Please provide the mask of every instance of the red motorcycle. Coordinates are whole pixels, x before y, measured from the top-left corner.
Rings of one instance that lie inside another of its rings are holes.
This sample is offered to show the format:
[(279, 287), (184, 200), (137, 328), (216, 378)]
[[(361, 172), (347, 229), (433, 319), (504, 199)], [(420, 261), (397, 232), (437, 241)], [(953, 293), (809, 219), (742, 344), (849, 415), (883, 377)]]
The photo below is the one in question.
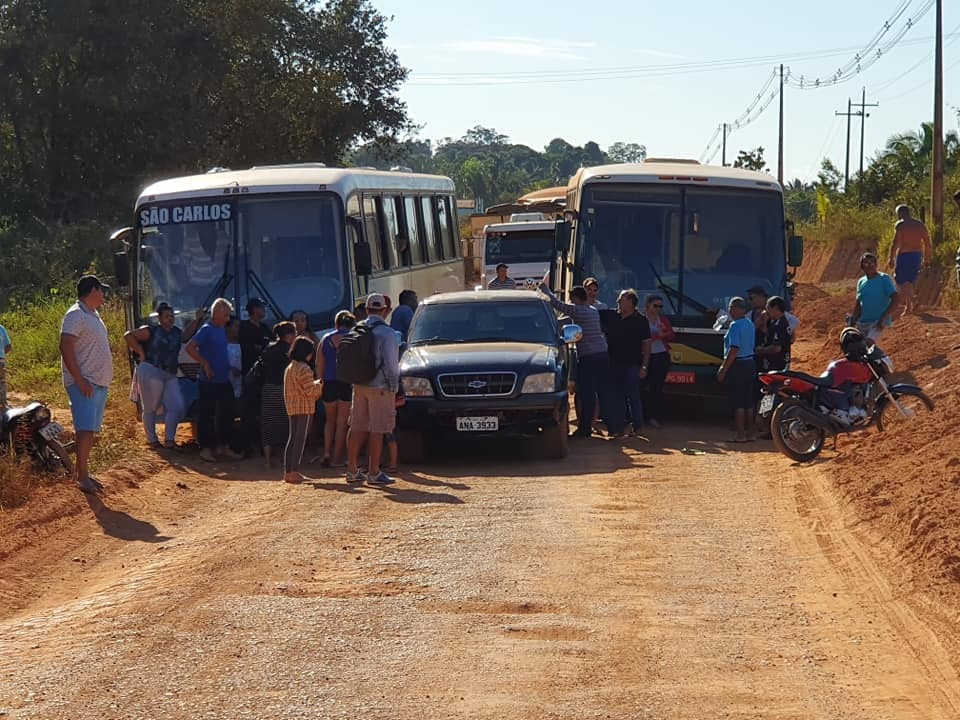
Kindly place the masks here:
[(795, 371), (773, 371), (759, 375), (763, 392), (760, 408), (761, 415), (770, 420), (770, 430), (775, 446), (794, 461), (805, 462), (813, 459), (821, 452), (826, 438), (863, 430), (875, 426), (881, 431), (924, 410), (933, 411), (933, 401), (918, 386), (901, 383), (889, 385), (884, 378), (894, 370), (892, 360), (878, 347), (869, 341), (855, 328), (847, 328), (841, 333), (840, 344), (845, 358), (831, 362), (824, 374), (818, 377)]

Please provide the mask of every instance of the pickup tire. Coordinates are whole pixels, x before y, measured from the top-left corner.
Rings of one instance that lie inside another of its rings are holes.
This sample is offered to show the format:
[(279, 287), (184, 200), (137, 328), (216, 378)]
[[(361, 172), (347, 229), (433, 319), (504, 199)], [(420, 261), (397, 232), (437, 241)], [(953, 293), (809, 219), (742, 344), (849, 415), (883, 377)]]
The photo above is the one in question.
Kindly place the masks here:
[(399, 430), (397, 432), (398, 451), (401, 462), (408, 463), (422, 463), (425, 459), (426, 442), (423, 432)]
[(546, 459), (562, 459), (567, 457), (569, 453), (568, 441), (569, 429), (569, 406), (565, 403), (560, 410), (560, 421), (555, 425), (543, 429), (540, 439), (541, 445), (541, 452)]

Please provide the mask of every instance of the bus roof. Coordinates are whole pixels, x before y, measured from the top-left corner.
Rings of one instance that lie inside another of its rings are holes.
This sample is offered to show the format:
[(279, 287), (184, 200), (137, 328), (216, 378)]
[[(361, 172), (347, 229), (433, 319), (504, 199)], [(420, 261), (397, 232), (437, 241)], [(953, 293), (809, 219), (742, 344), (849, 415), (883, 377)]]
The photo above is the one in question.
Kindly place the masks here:
[(781, 186), (766, 173), (730, 167), (710, 166), (688, 161), (649, 161), (644, 163), (630, 164), (616, 164), (582, 168), (570, 179), (569, 188), (574, 189), (588, 183), (608, 181), (630, 183), (679, 184), (721, 186), (760, 189), (782, 192)]
[(344, 196), (354, 190), (415, 190), (451, 194), (455, 191), (454, 182), (449, 177), (417, 173), (351, 168), (329, 168), (316, 164), (298, 164), (251, 168), (244, 170), (220, 170), (198, 175), (185, 176), (155, 182), (145, 188), (137, 199), (136, 207), (148, 202), (241, 194), (259, 194), (266, 193), (334, 191)]

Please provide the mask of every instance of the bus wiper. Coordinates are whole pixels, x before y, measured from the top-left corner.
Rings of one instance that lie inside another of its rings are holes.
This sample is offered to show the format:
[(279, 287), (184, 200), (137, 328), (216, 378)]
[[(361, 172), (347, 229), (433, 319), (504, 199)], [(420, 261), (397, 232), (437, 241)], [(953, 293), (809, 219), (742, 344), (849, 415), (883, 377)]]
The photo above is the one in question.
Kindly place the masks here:
[(710, 311), (706, 306), (675, 288), (666, 285), (661, 276), (652, 263), (648, 263), (657, 281), (657, 287), (665, 293), (670, 302), (675, 314), (679, 312), (679, 308), (674, 301), (675, 298), (682, 302), (690, 305), (695, 309), (702, 313), (708, 314)]
[(206, 298), (202, 306), (203, 311), (209, 311), (211, 305), (216, 299), (224, 296), (227, 288), (232, 281), (234, 276), (229, 271), (229, 264), (231, 249), (228, 247), (225, 255), (223, 272)]
[(265, 286), (259, 277), (251, 268), (247, 271), (248, 281), (265, 300), (267, 304), (273, 312), (278, 321), (285, 319), (287, 316), (280, 308), (276, 302), (267, 290)]

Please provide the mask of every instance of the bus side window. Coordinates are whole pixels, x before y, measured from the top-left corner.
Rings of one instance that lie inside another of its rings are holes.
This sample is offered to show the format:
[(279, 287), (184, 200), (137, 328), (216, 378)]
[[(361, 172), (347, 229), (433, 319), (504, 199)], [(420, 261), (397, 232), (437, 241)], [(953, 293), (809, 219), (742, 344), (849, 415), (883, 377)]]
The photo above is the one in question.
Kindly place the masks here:
[(371, 195), (364, 195), (362, 202), (363, 218), (366, 240), (370, 246), (373, 267), (374, 273), (386, 269), (384, 262), (383, 236), (377, 209), (378, 202), (376, 197)]
[(443, 253), (440, 241), (439, 224), (436, 208), (437, 206), (435, 198), (427, 197), (420, 197), (420, 204), (421, 207), (424, 231), (424, 237), (427, 253), (428, 262), (436, 262), (443, 259)]
[(384, 195), (380, 206), (385, 234), (385, 240), (391, 269), (410, 264), (406, 261), (407, 240), (400, 230), (400, 220), (398, 210), (398, 198), (390, 195)]
[(459, 254), (456, 249), (456, 221), (451, 211), (451, 202), (449, 197), (436, 197), (439, 214), (439, 222), (444, 256), (447, 260), (457, 258)]
[(417, 203), (415, 197), (405, 196), (403, 200), (405, 226), (405, 233), (409, 243), (409, 253), (411, 264), (416, 265), (421, 265), (425, 262), (422, 244), (422, 238), (421, 225), (418, 220)]

